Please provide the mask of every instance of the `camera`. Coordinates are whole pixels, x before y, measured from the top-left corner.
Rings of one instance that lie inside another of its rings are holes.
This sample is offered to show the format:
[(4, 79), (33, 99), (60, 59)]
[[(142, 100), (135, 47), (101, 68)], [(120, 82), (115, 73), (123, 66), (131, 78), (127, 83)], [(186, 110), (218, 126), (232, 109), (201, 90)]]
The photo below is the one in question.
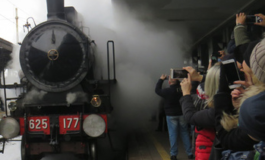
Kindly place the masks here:
[(260, 23), (262, 20), (260, 17), (252, 15), (247, 15), (246, 18), (246, 23), (249, 24)]
[(181, 69), (171, 69), (170, 72), (170, 77), (173, 79), (181, 79), (189, 77), (188, 76), (187, 74), (189, 73), (185, 70)]
[(222, 62), (226, 76), (229, 86), (230, 89), (234, 89), (241, 86), (239, 85), (241, 84), (234, 84), (234, 80), (235, 81), (241, 80), (238, 68), (234, 59), (228, 59), (230, 60), (222, 61)]

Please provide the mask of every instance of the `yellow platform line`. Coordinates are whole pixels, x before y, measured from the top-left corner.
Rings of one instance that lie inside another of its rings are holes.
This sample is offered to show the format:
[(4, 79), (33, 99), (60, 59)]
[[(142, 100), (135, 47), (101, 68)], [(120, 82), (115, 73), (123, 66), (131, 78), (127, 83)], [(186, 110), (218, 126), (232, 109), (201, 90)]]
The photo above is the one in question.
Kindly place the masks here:
[(169, 154), (167, 152), (163, 147), (156, 139), (154, 136), (150, 135), (150, 138), (153, 142), (158, 152), (163, 160), (169, 160), (170, 158)]

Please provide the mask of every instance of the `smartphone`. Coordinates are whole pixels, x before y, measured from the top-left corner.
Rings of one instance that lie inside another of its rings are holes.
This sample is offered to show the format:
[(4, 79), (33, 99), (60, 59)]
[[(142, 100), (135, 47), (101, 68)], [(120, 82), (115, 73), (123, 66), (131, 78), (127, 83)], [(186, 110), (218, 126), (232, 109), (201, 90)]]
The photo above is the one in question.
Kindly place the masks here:
[(246, 23), (248, 24), (252, 24), (260, 22), (262, 19), (260, 17), (252, 15), (247, 15), (246, 18)]
[(238, 68), (234, 59), (228, 59), (230, 60), (222, 61), (222, 62), (226, 76), (229, 86), (230, 89), (234, 89), (241, 86), (240, 84), (234, 84), (234, 80), (235, 81), (241, 80), (240, 77)]
[(170, 72), (170, 77), (173, 79), (177, 79), (181, 80), (181, 79), (189, 77), (188, 76), (188, 72), (186, 70), (180, 69), (171, 69)]

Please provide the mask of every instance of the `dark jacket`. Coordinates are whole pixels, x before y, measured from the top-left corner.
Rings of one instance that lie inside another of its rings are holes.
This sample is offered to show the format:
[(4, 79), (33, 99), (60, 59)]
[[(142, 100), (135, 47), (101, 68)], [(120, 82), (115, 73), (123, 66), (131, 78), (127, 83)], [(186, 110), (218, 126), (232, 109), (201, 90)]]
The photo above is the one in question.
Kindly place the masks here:
[(223, 111), (229, 112), (229, 110), (233, 107), (229, 105), (232, 105), (227, 102), (231, 101), (231, 95), (228, 93), (219, 93), (214, 96), (214, 102), (216, 110), (215, 109), (215, 114), (216, 122), (215, 120), (216, 126), (216, 131), (217, 135), (216, 135), (220, 142), (223, 148), (224, 149), (228, 149), (238, 151), (244, 151), (253, 150), (253, 145), (258, 143), (258, 142), (251, 139), (245, 131), (239, 128), (235, 128), (229, 131), (229, 132), (224, 129), (220, 123), (221, 117), (223, 113)]
[(182, 107), (183, 114), (186, 121), (191, 124), (197, 126), (201, 128), (214, 128), (215, 126), (215, 109), (213, 108), (206, 109), (199, 111), (197, 111), (193, 103), (192, 98), (190, 95), (185, 95), (187, 96), (183, 96), (180, 100), (180, 103)]
[(159, 79), (156, 85), (155, 91), (157, 94), (165, 99), (165, 106), (164, 104), (165, 114), (168, 116), (177, 116), (182, 115), (182, 110), (180, 105), (179, 100), (182, 96), (182, 94), (180, 84), (178, 80), (177, 83), (173, 85), (171, 85), (169, 86), (171, 87), (162, 89), (162, 85), (164, 81), (165, 80)]
[(193, 103), (192, 98), (190, 95), (186, 95), (181, 98), (180, 101), (182, 108), (184, 117), (187, 122), (191, 124), (196, 126), (196, 128), (195, 132), (198, 134), (196, 139), (196, 143), (195, 154), (196, 160), (208, 160), (210, 156), (211, 151), (214, 139), (215, 139), (214, 121), (215, 115), (214, 117), (215, 112), (213, 108), (210, 108), (198, 111), (195, 107)]

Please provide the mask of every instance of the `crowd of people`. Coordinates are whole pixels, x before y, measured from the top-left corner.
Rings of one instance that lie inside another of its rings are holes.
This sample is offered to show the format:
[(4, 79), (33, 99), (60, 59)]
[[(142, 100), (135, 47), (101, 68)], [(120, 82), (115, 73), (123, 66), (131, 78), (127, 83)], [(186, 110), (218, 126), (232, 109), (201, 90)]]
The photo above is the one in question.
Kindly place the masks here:
[[(247, 29), (246, 21), (247, 17), (245, 13), (240, 13), (236, 15), (236, 25), (227, 48), (227, 54), (223, 51), (219, 51), (219, 57), (216, 63), (210, 63), (206, 75), (202, 75), (190, 66), (182, 68), (188, 72), (187, 78), (181, 80), (170, 77), (168, 80), (170, 87), (162, 89), (162, 85), (167, 76), (163, 74), (157, 83), (155, 91), (158, 95), (164, 98), (164, 107), (169, 135), (171, 160), (176, 160), (178, 154), (177, 141), (178, 133), (180, 133), (188, 158), (198, 160), (234, 160), (238, 159), (259, 160), (265, 160), (265, 64), (265, 40), (262, 35), (258, 36), (251, 36)], [(239, 86), (231, 90), (224, 65), (224, 61), (234, 59), (239, 72), (243, 73), (240, 80), (233, 82)], [(195, 156), (191, 151), (191, 145), (188, 128), (188, 124), (195, 126), (196, 139), (195, 146)], [(265, 17), (262, 13), (254, 15), (259, 17), (260, 21), (252, 25), (265, 27)], [(192, 90), (194, 82), (198, 82), (197, 91), (197, 96), (194, 97)]]

